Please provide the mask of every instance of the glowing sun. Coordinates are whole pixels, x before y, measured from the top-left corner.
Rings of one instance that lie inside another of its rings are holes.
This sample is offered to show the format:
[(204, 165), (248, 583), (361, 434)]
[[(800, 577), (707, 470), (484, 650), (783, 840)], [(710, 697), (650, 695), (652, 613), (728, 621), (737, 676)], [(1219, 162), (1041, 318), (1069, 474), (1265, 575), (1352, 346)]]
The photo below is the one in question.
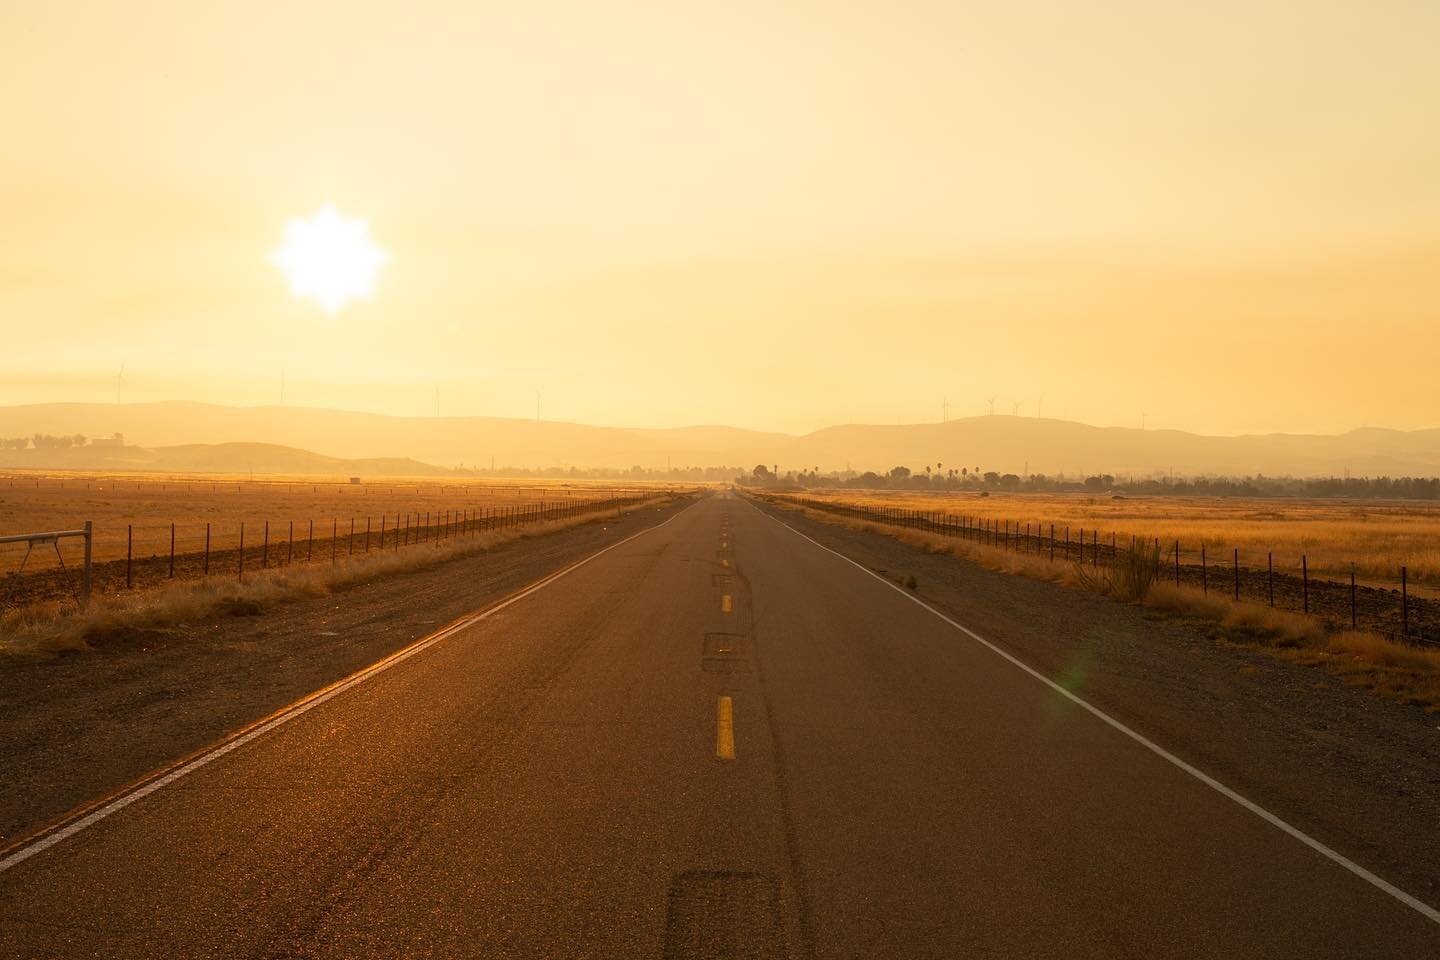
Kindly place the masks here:
[(313, 300), (331, 315), (351, 300), (372, 295), (376, 273), (390, 257), (371, 242), (367, 221), (342, 217), (331, 204), (326, 204), (310, 219), (291, 219), (286, 226), (283, 246), (271, 258), (286, 273), (292, 294)]

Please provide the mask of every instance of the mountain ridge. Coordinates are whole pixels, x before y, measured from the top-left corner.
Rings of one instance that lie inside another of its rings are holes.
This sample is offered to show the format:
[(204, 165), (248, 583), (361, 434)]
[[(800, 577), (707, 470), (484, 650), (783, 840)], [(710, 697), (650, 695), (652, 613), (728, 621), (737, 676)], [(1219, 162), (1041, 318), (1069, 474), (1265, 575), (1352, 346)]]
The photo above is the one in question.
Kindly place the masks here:
[(126, 443), (150, 449), (202, 444), (261, 443), (286, 447), (340, 460), (409, 460), (429, 469), (487, 469), (568, 466), (601, 468), (780, 465), (781, 470), (887, 470), (896, 465), (1057, 474), (1182, 475), (1440, 475), (1440, 427), (1408, 431), (1364, 426), (1339, 434), (1254, 434), (1215, 436), (1177, 430), (1095, 426), (1066, 420), (995, 415), (917, 424), (840, 424), (797, 435), (714, 424), (669, 428), (633, 428), (488, 417), (412, 417), (308, 407), (233, 407), (188, 400), (130, 404), (33, 404), (0, 407), (0, 438), (46, 434), (125, 435)]

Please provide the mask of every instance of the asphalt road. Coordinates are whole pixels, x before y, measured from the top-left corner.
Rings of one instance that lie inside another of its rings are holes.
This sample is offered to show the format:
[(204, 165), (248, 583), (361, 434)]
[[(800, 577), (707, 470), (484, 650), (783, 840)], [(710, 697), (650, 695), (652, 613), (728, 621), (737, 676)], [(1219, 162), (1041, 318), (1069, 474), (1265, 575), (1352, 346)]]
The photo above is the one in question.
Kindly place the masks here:
[(0, 862), (0, 955), (22, 957), (1440, 957), (1440, 923), (1220, 791), (882, 581), (735, 497), (713, 496), (498, 610), (297, 711), (219, 755), (98, 808), (97, 813)]

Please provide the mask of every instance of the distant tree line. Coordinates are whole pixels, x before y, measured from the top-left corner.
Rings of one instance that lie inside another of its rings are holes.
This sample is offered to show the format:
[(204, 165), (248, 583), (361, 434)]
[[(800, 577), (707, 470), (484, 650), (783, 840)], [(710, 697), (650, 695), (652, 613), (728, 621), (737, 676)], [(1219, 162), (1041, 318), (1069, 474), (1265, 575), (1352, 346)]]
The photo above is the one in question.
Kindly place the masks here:
[(590, 468), (574, 467), (523, 468), (507, 467), (487, 469), (456, 468), (453, 472), (461, 475), (521, 478), (642, 480), (652, 482), (724, 482), (732, 480), (743, 469), (733, 466), (699, 467), (647, 468), (637, 465), (628, 468)]
[(1307, 478), (1254, 476), (1242, 477), (1120, 478), (1108, 473), (1078, 477), (1040, 474), (1020, 475), (967, 467), (947, 469), (940, 463), (917, 470), (898, 465), (885, 473), (821, 472), (818, 467), (780, 472), (777, 466), (758, 465), (735, 479), (740, 483), (782, 489), (858, 488), (862, 489), (939, 490), (985, 494), (992, 491), (1046, 493), (1069, 492), (1113, 495), (1348, 498), (1440, 500), (1440, 477), (1347, 477)]
[(9, 438), (0, 438), (0, 448), (7, 449), (25, 449), (29, 447), (39, 450), (65, 449), (75, 447), (84, 447), (89, 443), (89, 439), (84, 435), (79, 434), (71, 435), (53, 435), (37, 433), (29, 437)]

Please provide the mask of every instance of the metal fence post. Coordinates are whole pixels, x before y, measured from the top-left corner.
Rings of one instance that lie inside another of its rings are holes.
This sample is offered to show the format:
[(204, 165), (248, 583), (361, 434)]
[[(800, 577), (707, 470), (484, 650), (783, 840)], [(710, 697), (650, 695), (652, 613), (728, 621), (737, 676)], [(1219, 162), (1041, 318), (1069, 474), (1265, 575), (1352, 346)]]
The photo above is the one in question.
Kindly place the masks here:
[(1350, 601), (1352, 630), (1357, 629), (1357, 611), (1356, 582), (1355, 565), (1352, 561), (1352, 567), (1350, 573)]
[(1309, 614), (1308, 568), (1308, 560), (1306, 555), (1302, 555), (1302, 584), (1303, 612)]
[(1401, 569), (1402, 622), (1402, 638), (1408, 639), (1408, 626), (1409, 622), (1408, 609), (1407, 567), (1402, 564)]
[(87, 607), (90, 598), (92, 586), (93, 531), (93, 522), (87, 520), (84, 525), (84, 562), (82, 576), (80, 607)]

